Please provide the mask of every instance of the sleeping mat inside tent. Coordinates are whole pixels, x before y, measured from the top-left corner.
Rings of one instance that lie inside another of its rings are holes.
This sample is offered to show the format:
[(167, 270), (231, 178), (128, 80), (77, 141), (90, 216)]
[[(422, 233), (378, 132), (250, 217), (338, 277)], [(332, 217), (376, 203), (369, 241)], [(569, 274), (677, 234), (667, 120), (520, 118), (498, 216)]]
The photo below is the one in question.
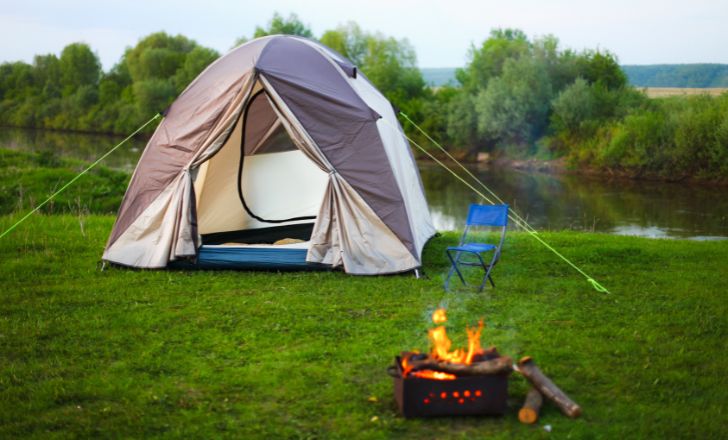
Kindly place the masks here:
[[(316, 270), (329, 269), (329, 266), (305, 262), (313, 225), (311, 223), (239, 231), (235, 231), (203, 235), (203, 245), (200, 247), (196, 261), (178, 261), (170, 263), (170, 267), (177, 268), (222, 269), (299, 270)], [(297, 241), (293, 243), (273, 244), (281, 240)]]

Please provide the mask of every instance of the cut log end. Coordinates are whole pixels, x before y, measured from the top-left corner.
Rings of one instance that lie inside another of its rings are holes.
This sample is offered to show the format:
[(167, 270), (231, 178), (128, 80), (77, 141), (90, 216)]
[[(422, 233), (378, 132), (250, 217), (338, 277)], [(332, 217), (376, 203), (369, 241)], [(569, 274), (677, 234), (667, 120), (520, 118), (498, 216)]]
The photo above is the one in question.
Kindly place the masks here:
[(528, 408), (522, 408), (519, 410), (518, 417), (520, 422), (526, 424), (531, 424), (535, 423), (538, 419), (538, 413), (534, 409)]
[(567, 414), (568, 416), (572, 418), (576, 418), (581, 416), (582, 410), (580, 406), (579, 405), (575, 405), (571, 410), (569, 414)]
[(538, 419), (540, 409), (543, 403), (543, 395), (535, 388), (531, 388), (527, 394), (525, 400), (523, 407), (520, 410), (518, 416), (520, 421), (525, 424), (534, 424)]

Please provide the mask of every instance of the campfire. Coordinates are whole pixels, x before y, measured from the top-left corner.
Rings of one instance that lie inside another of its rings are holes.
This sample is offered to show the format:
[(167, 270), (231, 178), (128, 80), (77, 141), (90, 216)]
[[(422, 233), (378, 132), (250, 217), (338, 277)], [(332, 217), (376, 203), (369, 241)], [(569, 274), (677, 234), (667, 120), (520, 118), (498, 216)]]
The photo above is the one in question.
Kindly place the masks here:
[(452, 349), (452, 344), (444, 325), (447, 321), (446, 310), (440, 307), (431, 315), (435, 327), (427, 331), (431, 347), (429, 354), (414, 350), (402, 353), (395, 358), (395, 365), (389, 368), (389, 373), (394, 379), (394, 394), (401, 414), (407, 417), (425, 417), (455, 415), (503, 415), (507, 409), (508, 377), (514, 369), (525, 377), (534, 386), (529, 392), (524, 405), (519, 412), (519, 419), (524, 423), (535, 423), (544, 397), (548, 398), (568, 417), (579, 417), (581, 408), (543, 374), (530, 357), (523, 357), (516, 367), (510, 357), (500, 355), (494, 346), (483, 350), (481, 343), (481, 336), (484, 326), (482, 319), (476, 327), (466, 327), (468, 343), (467, 349), (461, 348)]
[(484, 325), (482, 320), (473, 328), (466, 328), (468, 343), (467, 348), (452, 349), (452, 342), (448, 336), (445, 324), (447, 320), (446, 309), (439, 308), (432, 315), (432, 321), (436, 326), (427, 332), (432, 347), (429, 353), (421, 353), (417, 351), (404, 352), (396, 358), (394, 368), (390, 370), (395, 380), (395, 395), (400, 411), (405, 417), (480, 414), (502, 414), (506, 411), (507, 389), (507, 379), (512, 370), (512, 361), (509, 357), (500, 355), (494, 347), (483, 349), (481, 345), (481, 336)]

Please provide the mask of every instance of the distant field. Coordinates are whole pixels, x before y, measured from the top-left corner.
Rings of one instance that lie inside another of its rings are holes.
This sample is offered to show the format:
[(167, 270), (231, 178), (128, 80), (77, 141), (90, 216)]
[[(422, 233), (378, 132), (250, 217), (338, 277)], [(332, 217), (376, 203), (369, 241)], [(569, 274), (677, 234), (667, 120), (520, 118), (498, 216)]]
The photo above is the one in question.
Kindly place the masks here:
[(664, 87), (648, 87), (643, 89), (649, 98), (660, 98), (674, 96), (693, 95), (708, 94), (706, 95), (717, 96), (727, 91), (728, 91), (728, 88), (686, 88)]

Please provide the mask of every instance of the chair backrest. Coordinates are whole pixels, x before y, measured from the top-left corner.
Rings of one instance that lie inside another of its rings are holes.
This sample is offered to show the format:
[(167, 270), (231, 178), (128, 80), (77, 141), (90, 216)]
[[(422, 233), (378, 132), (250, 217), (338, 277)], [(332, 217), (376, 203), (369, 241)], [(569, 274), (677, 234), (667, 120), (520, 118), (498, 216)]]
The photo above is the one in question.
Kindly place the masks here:
[(469, 211), (466, 223), (467, 226), (486, 226), (503, 227), (507, 226), (508, 220), (508, 211), (509, 207), (507, 204), (499, 205), (490, 205), (470, 204)]
[(499, 205), (490, 205), (470, 204), (466, 225), (460, 244), (466, 244), (469, 240), (470, 230), (472, 226), (479, 227), (497, 227), (501, 229), (500, 234), (500, 239), (496, 249), (494, 257), (495, 261), (499, 260), (506, 232), (508, 221), (508, 213), (509, 205), (505, 204)]

